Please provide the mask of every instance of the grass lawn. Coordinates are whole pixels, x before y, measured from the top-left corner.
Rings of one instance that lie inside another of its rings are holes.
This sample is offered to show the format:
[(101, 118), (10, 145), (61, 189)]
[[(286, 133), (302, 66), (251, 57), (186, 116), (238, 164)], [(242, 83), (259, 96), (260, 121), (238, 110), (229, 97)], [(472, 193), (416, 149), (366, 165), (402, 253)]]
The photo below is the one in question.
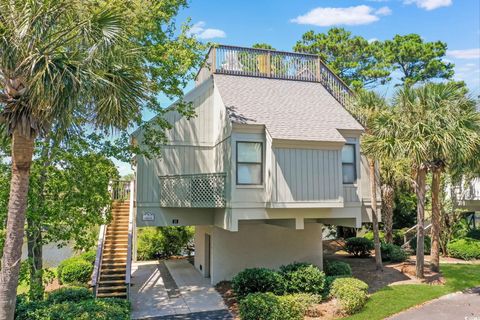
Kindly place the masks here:
[(369, 320), (382, 319), (414, 306), (452, 292), (454, 292), (480, 285), (480, 265), (458, 264), (441, 264), (441, 270), (446, 281), (446, 285), (400, 285), (388, 286), (372, 294), (364, 309), (360, 312), (344, 319), (359, 320), (364, 319)]

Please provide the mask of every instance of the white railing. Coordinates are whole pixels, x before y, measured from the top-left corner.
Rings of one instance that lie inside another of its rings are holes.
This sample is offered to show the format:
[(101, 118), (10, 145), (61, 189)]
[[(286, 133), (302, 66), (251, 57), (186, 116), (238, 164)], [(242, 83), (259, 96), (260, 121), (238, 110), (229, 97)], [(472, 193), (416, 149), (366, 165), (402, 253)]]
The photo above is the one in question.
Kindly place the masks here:
[(129, 211), (128, 234), (127, 260), (126, 263), (126, 269), (125, 282), (127, 293), (127, 298), (129, 297), (130, 289), (131, 276), (132, 256), (133, 239), (134, 221), (134, 190), (135, 182), (133, 179), (130, 183), (130, 188)]
[(454, 187), (454, 195), (457, 201), (465, 201), (480, 200), (480, 178), (475, 178), (467, 182), (463, 182), (458, 185)]
[(204, 81), (214, 73), (256, 77), (264, 77), (278, 79), (320, 82), (332, 96), (345, 106), (348, 102), (352, 93), (348, 86), (333, 72), (329, 68), (317, 55), (304, 53), (290, 52), (285, 52), (273, 50), (222, 45), (218, 45), (210, 49), (208, 53), (203, 66), (197, 74), (196, 81), (197, 85)]
[[(417, 226), (419, 225), (415, 225), (404, 232), (404, 243), (401, 247), (405, 249), (410, 243), (413, 238), (418, 234), (416, 234)], [(431, 229), (432, 225), (430, 222), (425, 222), (424, 227), (424, 232), (428, 234), (428, 231)]]
[(106, 225), (101, 225), (100, 227), (99, 236), (97, 244), (97, 249), (93, 273), (92, 272), (91, 285), (93, 290), (94, 296), (96, 296), (98, 287), (98, 280), (99, 280), (101, 264), (102, 260), (103, 250), (105, 238), (106, 229)]

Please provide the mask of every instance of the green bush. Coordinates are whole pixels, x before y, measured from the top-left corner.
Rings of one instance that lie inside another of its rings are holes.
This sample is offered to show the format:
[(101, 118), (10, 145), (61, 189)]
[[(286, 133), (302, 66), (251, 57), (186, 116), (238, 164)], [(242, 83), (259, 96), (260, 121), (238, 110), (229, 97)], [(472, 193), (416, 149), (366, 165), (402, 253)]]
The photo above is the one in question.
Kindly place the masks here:
[(89, 251), (82, 253), (79, 257), (86, 261), (87, 261), (93, 264), (95, 262), (96, 256), (96, 251), (94, 250), (90, 250), (92, 251)]
[(236, 275), (232, 281), (232, 288), (240, 300), (249, 294), (256, 293), (271, 292), (277, 294), (283, 294), (285, 291), (285, 281), (281, 274), (275, 271), (265, 268), (253, 268), (249, 269), (246, 269)]
[(301, 267), (294, 271), (288, 273), (284, 275), (286, 283), (286, 291), (290, 293), (307, 293), (320, 295), (323, 293), (325, 282), (325, 274), (318, 267), (311, 265)]
[(48, 294), (46, 301), (50, 304), (56, 304), (66, 302), (77, 302), (90, 299), (93, 299), (93, 295), (91, 291), (84, 287), (65, 287), (53, 291)]
[[(365, 238), (371, 241), (374, 241), (374, 235), (373, 231), (367, 231), (363, 236), (363, 238)], [(382, 231), (379, 232), (380, 240), (380, 241), (384, 241), (385, 237), (385, 233)]]
[(47, 301), (29, 301), (26, 294), (21, 294), (17, 296), (16, 302), (15, 315), (15, 320), (37, 320), (35, 313), (37, 310), (47, 307)]
[(153, 260), (174, 255), (181, 255), (186, 248), (188, 243), (193, 239), (194, 231), (193, 227), (152, 227), (140, 228), (138, 232), (138, 243), (137, 256), (139, 260)]
[(346, 239), (345, 248), (348, 253), (352, 254), (357, 257), (363, 257), (368, 256), (370, 255), (370, 251), (374, 249), (374, 245), (373, 241), (370, 240), (362, 237), (354, 237)]
[(90, 281), (93, 270), (93, 264), (85, 260), (79, 256), (67, 259), (61, 262), (57, 270), (59, 279), (63, 284), (86, 284)]
[(125, 320), (130, 319), (130, 305), (128, 301), (119, 299), (91, 299), (78, 302), (67, 302), (49, 305), (43, 308), (40, 308), (31, 314), (31, 318), (28, 320), (88, 320), (92, 319), (99, 320)]
[(304, 314), (311, 305), (319, 301), (317, 296), (306, 294), (297, 294), (281, 296), (277, 296), (269, 292), (267, 293), (253, 293), (248, 295), (240, 301), (240, 316), (242, 320), (304, 320)]
[[(431, 239), (429, 236), (425, 236), (424, 243), (424, 253), (426, 254), (430, 254), (431, 248)], [(417, 245), (417, 238), (415, 235), (410, 242), (410, 246), (414, 253), (416, 253)]]
[(381, 243), (381, 252), (382, 260), (386, 261), (397, 262), (402, 262), (406, 260), (407, 259), (407, 255), (405, 251), (400, 247), (396, 245), (393, 244)]
[(352, 272), (351, 268), (349, 264), (341, 261), (326, 261), (324, 269), (326, 276), (351, 276)]
[(478, 240), (480, 240), (480, 229), (473, 229), (469, 230), (466, 234), (466, 238), (470, 238)]
[(330, 295), (338, 300), (344, 312), (348, 314), (352, 314), (362, 309), (365, 304), (366, 304), (368, 297), (367, 293), (368, 289), (368, 285), (364, 282), (360, 280), (353, 278), (338, 278), (333, 281), (330, 291)]
[(448, 252), (451, 257), (467, 260), (480, 259), (480, 240), (469, 238), (460, 239), (454, 240), (447, 244), (447, 248)]
[(310, 266), (311, 264), (312, 263), (302, 262), (293, 262), (293, 263), (286, 265), (282, 265), (280, 268), (280, 272), (285, 275), (286, 274), (296, 271), (304, 267)]
[(324, 290), (322, 294), (323, 299), (324, 298), (327, 298), (330, 294), (331, 286), (333, 282), (337, 279), (342, 278), (349, 278), (352, 276), (340, 275), (338, 276), (326, 276), (325, 281)]

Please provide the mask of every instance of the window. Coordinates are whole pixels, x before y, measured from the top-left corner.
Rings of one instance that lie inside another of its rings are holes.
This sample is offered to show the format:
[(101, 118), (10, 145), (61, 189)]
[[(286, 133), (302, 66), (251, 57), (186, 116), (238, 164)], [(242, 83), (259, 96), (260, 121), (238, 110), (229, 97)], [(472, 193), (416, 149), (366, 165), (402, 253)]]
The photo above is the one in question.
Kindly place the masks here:
[(237, 142), (237, 149), (236, 170), (237, 185), (260, 185), (263, 183), (262, 178), (263, 173), (262, 156), (262, 143), (258, 142)]
[(356, 179), (356, 163), (355, 158), (356, 160), (355, 149), (355, 144), (345, 144), (342, 150), (342, 166), (343, 184), (353, 184)]

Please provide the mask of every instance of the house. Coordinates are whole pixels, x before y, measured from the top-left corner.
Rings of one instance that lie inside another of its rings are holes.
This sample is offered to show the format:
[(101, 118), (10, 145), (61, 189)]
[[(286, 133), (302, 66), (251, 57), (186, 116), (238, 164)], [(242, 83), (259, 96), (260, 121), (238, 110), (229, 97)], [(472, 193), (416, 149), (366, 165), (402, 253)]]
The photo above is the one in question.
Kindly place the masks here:
[[(231, 278), (246, 267), (275, 267), (295, 261), (307, 261), (322, 267), (322, 229), (324, 225), (359, 227), (371, 217), (368, 164), (360, 152), (360, 137), (364, 129), (343, 106), (351, 96), (348, 87), (314, 55), (219, 45), (210, 49), (204, 67), (198, 72), (195, 88), (184, 96), (184, 100), (192, 103), (197, 117), (188, 120), (173, 109), (163, 115), (173, 127), (166, 132), (168, 143), (164, 146), (162, 156), (152, 160), (138, 155), (135, 159), (136, 169), (136, 226), (195, 226), (195, 267), (214, 284)], [(133, 136), (137, 144), (142, 144), (143, 134), (140, 129)]]
[(470, 180), (463, 179), (459, 184), (453, 187), (452, 192), (452, 197), (455, 205), (459, 208), (464, 210), (469, 213), (466, 214), (467, 221), (470, 227), (476, 228), (480, 228), (480, 177), (477, 177)]

